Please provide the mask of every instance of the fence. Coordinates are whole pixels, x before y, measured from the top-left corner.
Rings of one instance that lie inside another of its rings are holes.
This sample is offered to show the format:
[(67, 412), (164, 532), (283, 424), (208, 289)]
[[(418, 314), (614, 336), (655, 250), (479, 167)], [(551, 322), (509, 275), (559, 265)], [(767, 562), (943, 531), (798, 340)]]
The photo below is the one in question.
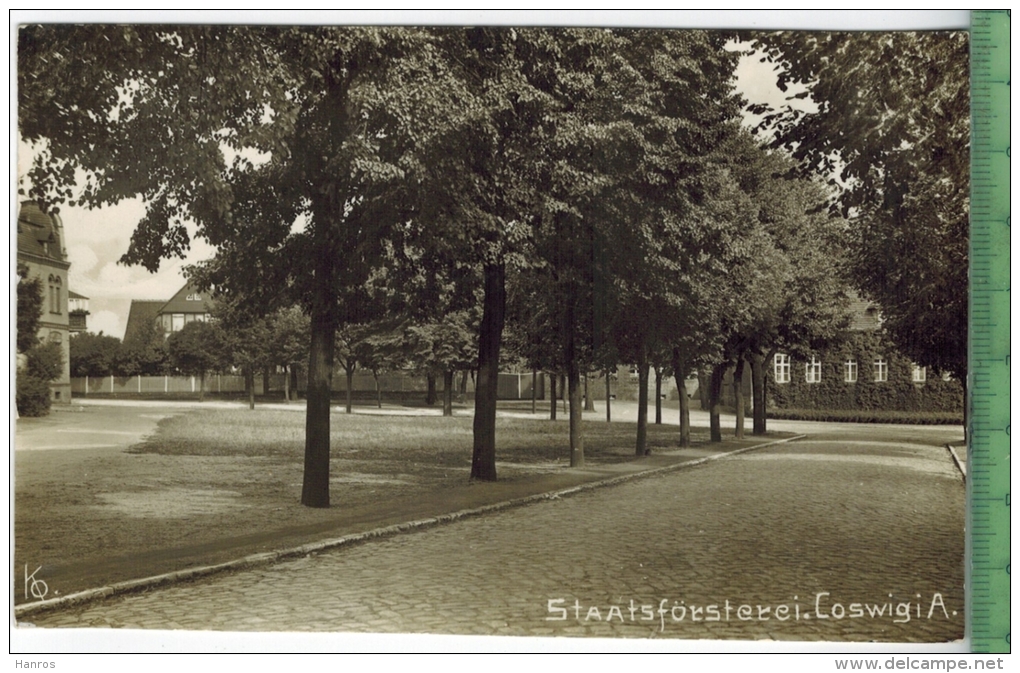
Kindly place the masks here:
[[(136, 376), (128, 377), (107, 376), (103, 377), (78, 377), (70, 379), (72, 396), (85, 397), (92, 395), (125, 396), (151, 396), (193, 394), (199, 393), (200, 378), (192, 376)], [(401, 397), (406, 393), (424, 393), (428, 390), (427, 377), (398, 373), (387, 373), (377, 378), (370, 374), (355, 374), (352, 378), (352, 393), (362, 397), (382, 393), (390, 397)], [(496, 391), (500, 399), (531, 399), (532, 375), (528, 374), (499, 374)], [(244, 376), (210, 374), (205, 377), (205, 393), (245, 393)], [(270, 374), (269, 379), (269, 392), (283, 392), (285, 374)], [(335, 394), (346, 391), (346, 377), (342, 372), (334, 375), (332, 389)], [(263, 376), (259, 375), (255, 377), (255, 395), (266, 395)], [(544, 373), (537, 376), (537, 398), (544, 399)], [(474, 380), (470, 377), (463, 381), (465, 394), (474, 394)], [(299, 375), (296, 389), (302, 393), (306, 390), (306, 376)], [(460, 392), (462, 377), (459, 373), (454, 382), (455, 391)], [(438, 377), (437, 394), (442, 393), (442, 377)]]
[[(171, 395), (191, 393), (198, 393), (201, 382), (200, 377), (190, 376), (136, 376), (128, 377), (107, 376), (103, 377), (78, 377), (70, 379), (72, 394), (77, 396), (100, 395), (129, 396), (136, 395)], [(244, 377), (239, 375), (224, 375), (210, 374), (205, 377), (205, 391), (212, 393), (241, 393), (245, 391)], [(284, 383), (284, 374), (274, 374), (270, 377), (270, 390), (283, 391)], [(255, 379), (255, 394), (260, 395), (265, 394), (262, 377), (258, 375)]]

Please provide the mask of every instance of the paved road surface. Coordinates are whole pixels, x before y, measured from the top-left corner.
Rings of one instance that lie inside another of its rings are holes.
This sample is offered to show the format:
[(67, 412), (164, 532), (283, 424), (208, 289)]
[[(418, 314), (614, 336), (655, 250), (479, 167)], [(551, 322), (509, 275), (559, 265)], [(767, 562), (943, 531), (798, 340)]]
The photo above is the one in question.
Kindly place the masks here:
[(942, 443), (954, 431), (890, 432), (883, 428), (859, 427), (851, 440), (844, 431), (767, 449), (696, 468), (262, 568), (207, 579), (30, 618), (37, 626), (153, 628), (203, 630), (406, 632), (548, 636), (597, 636), (937, 642), (963, 638), (965, 488)]

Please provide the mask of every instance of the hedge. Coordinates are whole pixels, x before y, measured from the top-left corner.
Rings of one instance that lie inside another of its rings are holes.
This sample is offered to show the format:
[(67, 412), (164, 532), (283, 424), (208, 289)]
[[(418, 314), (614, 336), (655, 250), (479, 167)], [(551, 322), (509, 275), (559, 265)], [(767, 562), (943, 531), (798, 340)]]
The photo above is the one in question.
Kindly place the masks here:
[(16, 405), (19, 416), (26, 417), (35, 417), (48, 415), (51, 405), (51, 393), (49, 383), (45, 380), (21, 370), (16, 375)]
[(963, 413), (947, 412), (860, 410), (791, 409), (769, 409), (768, 414), (769, 419), (861, 423), (882, 423), (928, 425), (963, 425)]

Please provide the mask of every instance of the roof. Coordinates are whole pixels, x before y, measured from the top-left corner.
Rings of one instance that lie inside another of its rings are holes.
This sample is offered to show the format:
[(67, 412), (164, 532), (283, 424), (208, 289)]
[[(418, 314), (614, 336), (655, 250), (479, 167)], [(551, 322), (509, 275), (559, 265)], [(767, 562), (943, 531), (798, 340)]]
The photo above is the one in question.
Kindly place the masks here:
[(159, 310), (159, 314), (176, 313), (210, 313), (210, 292), (200, 292), (192, 283), (188, 282), (167, 302)]
[(62, 238), (62, 225), (58, 216), (46, 214), (34, 201), (25, 201), (20, 205), (17, 224), (18, 244), (18, 252), (51, 259), (61, 262), (66, 262)]
[(123, 342), (127, 343), (140, 328), (147, 324), (152, 324), (155, 320), (160, 308), (166, 303), (162, 300), (132, 300), (124, 336)]
[(84, 296), (77, 293), (72, 290), (68, 290), (67, 295), (69, 299), (82, 299), (86, 300), (90, 298)]
[(853, 331), (863, 331), (876, 330), (881, 327), (881, 322), (880, 307), (872, 302), (855, 297), (851, 299), (849, 310), (851, 317), (849, 329)]

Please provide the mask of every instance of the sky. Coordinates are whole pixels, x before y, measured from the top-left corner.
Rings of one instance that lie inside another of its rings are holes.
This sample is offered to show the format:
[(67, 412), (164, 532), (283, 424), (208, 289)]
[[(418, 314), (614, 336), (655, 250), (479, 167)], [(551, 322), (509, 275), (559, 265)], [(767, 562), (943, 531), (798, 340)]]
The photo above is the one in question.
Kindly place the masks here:
[[(201, 239), (193, 238), (190, 251), (185, 259), (165, 260), (155, 275), (141, 267), (120, 265), (117, 260), (127, 251), (131, 234), (144, 213), (144, 205), (137, 199), (94, 211), (64, 205), (61, 211), (70, 263), (69, 289), (90, 298), (89, 331), (122, 338), (132, 299), (168, 300), (184, 283), (183, 267), (211, 257), (215, 250)], [(328, 14), (316, 13), (310, 22), (347, 22), (476, 23), (615, 24), (651, 26), (683, 25), (693, 27), (721, 26), (755, 28), (799, 27), (848, 29), (874, 27), (876, 16), (863, 12), (627, 12), (621, 13), (587, 12), (582, 16), (571, 12), (533, 13), (511, 12), (474, 12), (453, 13), (421, 12), (412, 13), (382, 12)], [(775, 88), (776, 74), (769, 64), (760, 63), (757, 57), (743, 56), (737, 70), (737, 86), (748, 102), (781, 105), (787, 95)], [(927, 27), (958, 27), (966, 24), (965, 12), (906, 12), (880, 14), (882, 28), (902, 28), (923, 25)], [(171, 15), (172, 20), (278, 22), (298, 22), (300, 15), (272, 13), (232, 15), (177, 12)], [(152, 15), (115, 13), (85, 13), (81, 19), (109, 21), (154, 21)], [(66, 13), (35, 12), (12, 17), (12, 22), (75, 20)], [(12, 142), (18, 174), (24, 174), (31, 162), (32, 150), (22, 143)], [(11, 138), (17, 138), (13, 120)], [(10, 203), (16, 207), (16, 195)]]

